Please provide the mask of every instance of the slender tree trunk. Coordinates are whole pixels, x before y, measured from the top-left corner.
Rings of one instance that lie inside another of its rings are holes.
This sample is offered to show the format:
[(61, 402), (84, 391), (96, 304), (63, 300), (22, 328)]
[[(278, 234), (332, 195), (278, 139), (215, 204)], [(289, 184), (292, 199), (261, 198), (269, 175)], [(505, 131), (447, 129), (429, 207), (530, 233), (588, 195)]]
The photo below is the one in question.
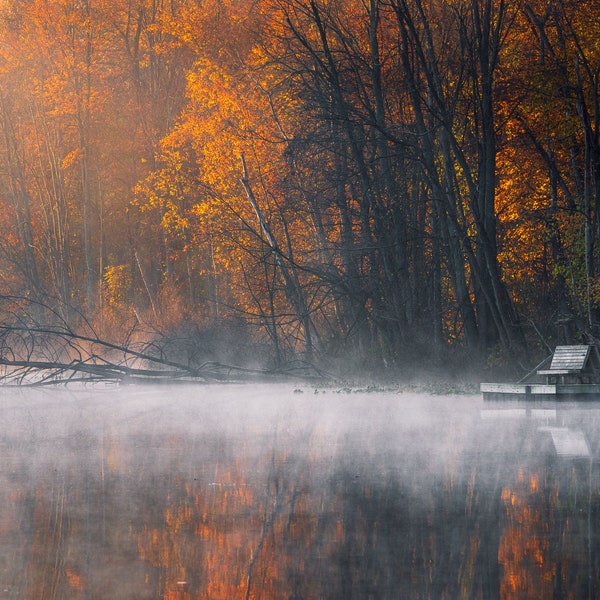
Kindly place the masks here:
[(86, 302), (88, 310), (93, 311), (96, 304), (96, 299), (98, 279), (96, 272), (92, 241), (92, 208), (90, 180), (90, 155), (91, 151), (90, 136), (92, 89), (91, 71), (92, 63), (92, 36), (90, 20), (91, 16), (91, 8), (88, 2), (84, 2), (81, 8), (82, 12), (81, 18), (83, 22), (81, 32), (78, 27), (73, 27), (72, 38), (74, 60), (78, 60), (76, 46), (78, 42), (75, 36), (85, 36), (83, 63), (85, 68), (83, 73), (75, 72), (73, 74), (77, 97), (77, 117), (79, 137), (79, 144), (81, 152), (81, 180), (83, 232)]
[[(401, 203), (402, 197), (398, 188), (393, 170), (389, 144), (386, 134), (388, 128), (385, 105), (386, 105), (382, 75), (382, 60), (379, 46), (380, 0), (370, 0), (368, 11), (370, 52), (370, 66), (375, 119), (374, 136), (380, 177), (383, 185), (382, 192), (378, 198), (374, 198), (374, 211), (377, 235), (385, 278), (385, 293), (390, 300), (388, 309), (393, 319), (396, 343), (406, 336), (409, 325), (414, 322), (414, 306), (412, 300), (413, 291), (408, 278), (408, 267), (406, 223), (405, 210)], [(396, 156), (395, 165), (402, 165), (403, 156)], [(402, 151), (397, 147), (396, 152)]]
[(23, 264), (18, 264), (22, 269), (28, 284), (29, 289), (35, 294), (39, 293), (42, 284), (40, 280), (34, 248), (35, 242), (33, 231), (31, 209), (31, 199), (25, 175), (25, 169), (14, 127), (14, 117), (10, 112), (5, 98), (0, 93), (0, 121), (4, 135), (9, 183), (9, 190), (13, 199), (18, 231), (22, 250)]
[(284, 289), (287, 297), (294, 308), (301, 323), (304, 336), (304, 349), (307, 360), (312, 360), (313, 349), (312, 324), (308, 308), (295, 266), (291, 264), (282, 252), (259, 206), (250, 184), (248, 172), (245, 160), (242, 155), (243, 174), (241, 180), (243, 186), (259, 222), (259, 226), (274, 257), (276, 263), (281, 273), (285, 283)]

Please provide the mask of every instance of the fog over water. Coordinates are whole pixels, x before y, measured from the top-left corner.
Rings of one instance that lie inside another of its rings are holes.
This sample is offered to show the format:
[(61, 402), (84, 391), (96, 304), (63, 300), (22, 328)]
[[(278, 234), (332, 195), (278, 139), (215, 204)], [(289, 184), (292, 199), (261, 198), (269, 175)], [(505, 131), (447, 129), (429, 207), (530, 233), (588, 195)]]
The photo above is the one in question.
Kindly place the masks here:
[(597, 597), (600, 592), (600, 474), (596, 465), (599, 440), (600, 403), (531, 405), (511, 403), (484, 403), (479, 396), (441, 396), (384, 390), (327, 390), (289, 385), (223, 385), (65, 389), (0, 389), (0, 598), (210, 598), (221, 599), (496, 598)]

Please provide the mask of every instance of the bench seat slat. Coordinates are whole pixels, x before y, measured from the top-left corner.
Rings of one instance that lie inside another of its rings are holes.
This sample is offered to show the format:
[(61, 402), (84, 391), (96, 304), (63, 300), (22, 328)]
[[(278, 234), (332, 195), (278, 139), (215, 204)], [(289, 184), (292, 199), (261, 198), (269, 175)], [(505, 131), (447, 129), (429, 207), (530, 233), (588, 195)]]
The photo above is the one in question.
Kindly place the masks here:
[(536, 374), (543, 375), (560, 375), (577, 374), (581, 373), (581, 369), (550, 369), (546, 370), (538, 370)]

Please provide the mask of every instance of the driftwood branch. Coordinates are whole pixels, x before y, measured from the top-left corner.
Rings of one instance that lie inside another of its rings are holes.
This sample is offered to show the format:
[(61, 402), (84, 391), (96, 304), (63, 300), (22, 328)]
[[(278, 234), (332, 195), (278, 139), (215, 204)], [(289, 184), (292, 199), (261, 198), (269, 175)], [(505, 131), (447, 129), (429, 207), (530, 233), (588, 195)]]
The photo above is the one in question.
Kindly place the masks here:
[(90, 336), (77, 334), (68, 329), (48, 327), (27, 327), (20, 325), (0, 326), (0, 383), (19, 385), (44, 385), (60, 383), (109, 381), (125, 383), (176, 382), (198, 382), (248, 380), (264, 380), (278, 378), (315, 378), (321, 375), (304, 363), (297, 363), (284, 369), (271, 370), (265, 369), (253, 369), (210, 361), (197, 365), (186, 365), (160, 355), (156, 356), (144, 349), (140, 350)]
[(165, 344), (169, 340), (158, 332), (138, 332), (131, 329), (121, 343), (100, 338), (85, 318), (74, 318), (81, 328), (75, 331), (58, 310), (47, 304), (21, 297), (0, 296), (0, 385), (46, 385), (59, 383), (108, 381), (126, 383), (151, 382), (193, 382), (292, 379), (322, 379), (324, 375), (308, 362), (298, 361), (274, 370), (230, 365), (210, 360), (203, 362), (194, 360), (191, 356), (178, 360), (176, 347), (168, 354)]

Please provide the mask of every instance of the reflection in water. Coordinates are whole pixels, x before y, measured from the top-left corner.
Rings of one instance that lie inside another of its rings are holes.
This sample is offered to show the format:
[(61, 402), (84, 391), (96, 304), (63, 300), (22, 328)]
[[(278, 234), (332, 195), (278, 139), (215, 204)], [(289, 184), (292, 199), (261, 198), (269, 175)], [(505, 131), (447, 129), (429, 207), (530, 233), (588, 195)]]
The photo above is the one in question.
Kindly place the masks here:
[(594, 598), (599, 592), (598, 517), (600, 474), (596, 465), (600, 412), (595, 404), (534, 409), (510, 405), (485, 405), (476, 397), (442, 397), (389, 393), (295, 393), (290, 387), (208, 386), (191, 388), (62, 392), (3, 390), (1, 398), (0, 467), (0, 598), (302, 599), (491, 598)]

